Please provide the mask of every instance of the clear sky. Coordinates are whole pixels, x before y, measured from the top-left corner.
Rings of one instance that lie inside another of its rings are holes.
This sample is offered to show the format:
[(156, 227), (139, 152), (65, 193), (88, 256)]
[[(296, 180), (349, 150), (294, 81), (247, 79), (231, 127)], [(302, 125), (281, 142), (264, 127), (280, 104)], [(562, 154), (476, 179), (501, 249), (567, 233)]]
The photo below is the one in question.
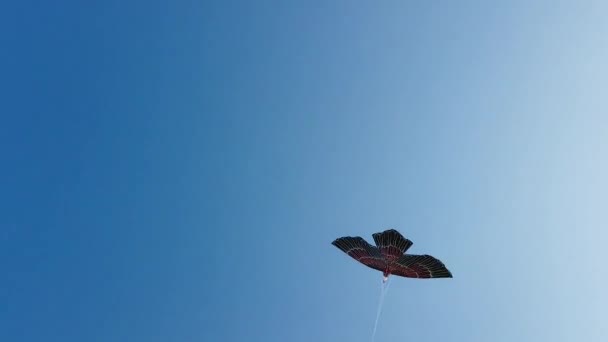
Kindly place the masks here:
[(359, 235), (369, 240), (374, 232), (394, 227), (415, 243), (409, 252), (434, 255), (446, 263), (455, 278), (435, 280), (393, 278), (378, 328), (377, 341), (551, 342), (608, 340), (608, 269), (608, 151), (608, 6), (605, 2), (517, 1), (301, 1), (23, 1), (3, 2), (0, 11), (0, 341), (120, 342), (370, 341), (382, 275), (355, 262), (329, 243), (338, 236)]

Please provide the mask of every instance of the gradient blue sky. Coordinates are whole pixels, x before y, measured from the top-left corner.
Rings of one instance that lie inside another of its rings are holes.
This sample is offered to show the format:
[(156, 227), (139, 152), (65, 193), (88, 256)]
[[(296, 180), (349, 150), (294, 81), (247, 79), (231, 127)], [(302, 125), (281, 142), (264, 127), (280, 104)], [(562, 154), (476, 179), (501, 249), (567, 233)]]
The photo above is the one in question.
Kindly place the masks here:
[(456, 277), (450, 280), (392, 279), (376, 341), (607, 341), (608, 193), (608, 6), (603, 2), (509, 1), (505, 2), (335, 1), (329, 2), (237, 1), (23, 1), (0, 4), (0, 157), (0, 341), (22, 341), (370, 341), (381, 275), (356, 263), (329, 244), (336, 236), (359, 235), (371, 240), (371, 234), (393, 226), (414, 242), (411, 253), (429, 253), (443, 260)]

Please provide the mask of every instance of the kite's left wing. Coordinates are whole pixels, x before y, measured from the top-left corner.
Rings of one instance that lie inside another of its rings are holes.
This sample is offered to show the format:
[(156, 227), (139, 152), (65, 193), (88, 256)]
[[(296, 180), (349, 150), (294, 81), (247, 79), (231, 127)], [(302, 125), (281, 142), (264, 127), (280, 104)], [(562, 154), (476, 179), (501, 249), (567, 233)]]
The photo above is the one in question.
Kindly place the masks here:
[(452, 278), (452, 274), (441, 261), (429, 255), (402, 255), (396, 262), (392, 263), (390, 273), (396, 275), (411, 278)]
[(348, 236), (339, 238), (333, 241), (332, 244), (356, 260), (365, 265), (376, 270), (383, 271), (386, 269), (386, 262), (377, 247), (371, 245), (362, 238), (360, 237), (352, 237)]

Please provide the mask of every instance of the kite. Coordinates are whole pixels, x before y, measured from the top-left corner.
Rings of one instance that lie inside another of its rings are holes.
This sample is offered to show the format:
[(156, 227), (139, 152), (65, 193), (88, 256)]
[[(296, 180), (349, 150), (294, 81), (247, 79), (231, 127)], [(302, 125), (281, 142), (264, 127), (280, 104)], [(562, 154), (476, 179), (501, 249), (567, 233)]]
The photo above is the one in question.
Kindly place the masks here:
[(332, 244), (359, 262), (371, 268), (383, 272), (383, 279), (379, 302), (371, 339), (374, 342), (379, 319), (382, 309), (384, 299), (389, 287), (388, 278), (391, 274), (402, 277), (426, 279), (435, 278), (452, 278), (452, 274), (441, 261), (429, 255), (413, 255), (404, 253), (414, 244), (411, 241), (405, 238), (397, 230), (392, 229), (377, 233), (372, 234), (376, 246), (371, 245), (361, 237), (352, 237), (348, 236), (339, 238), (333, 241)]
[(404, 253), (414, 244), (411, 241), (405, 238), (396, 230), (391, 229), (385, 231), (373, 234), (372, 236), (375, 242), (376, 246), (371, 245), (361, 237), (352, 237), (348, 236), (339, 238), (333, 241), (332, 244), (359, 262), (373, 269), (383, 272), (384, 282), (388, 280), (389, 275), (393, 275), (410, 278), (418, 278), (422, 279), (437, 278), (452, 278), (452, 274), (441, 261), (429, 255), (413, 255)]

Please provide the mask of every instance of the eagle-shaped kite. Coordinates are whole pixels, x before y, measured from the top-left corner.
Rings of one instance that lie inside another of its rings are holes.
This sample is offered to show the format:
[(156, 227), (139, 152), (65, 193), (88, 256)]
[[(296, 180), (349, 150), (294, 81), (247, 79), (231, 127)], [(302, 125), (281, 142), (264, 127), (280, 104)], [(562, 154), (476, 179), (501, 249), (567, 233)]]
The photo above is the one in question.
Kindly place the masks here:
[(452, 278), (452, 274), (441, 261), (429, 255), (412, 255), (404, 253), (414, 244), (411, 241), (405, 238), (397, 230), (391, 229), (383, 232), (376, 233), (372, 235), (376, 245), (377, 246), (373, 246), (360, 237), (342, 237), (333, 241), (332, 244), (356, 260), (365, 265), (376, 270), (383, 272), (385, 282), (391, 274), (404, 277), (413, 278)]

